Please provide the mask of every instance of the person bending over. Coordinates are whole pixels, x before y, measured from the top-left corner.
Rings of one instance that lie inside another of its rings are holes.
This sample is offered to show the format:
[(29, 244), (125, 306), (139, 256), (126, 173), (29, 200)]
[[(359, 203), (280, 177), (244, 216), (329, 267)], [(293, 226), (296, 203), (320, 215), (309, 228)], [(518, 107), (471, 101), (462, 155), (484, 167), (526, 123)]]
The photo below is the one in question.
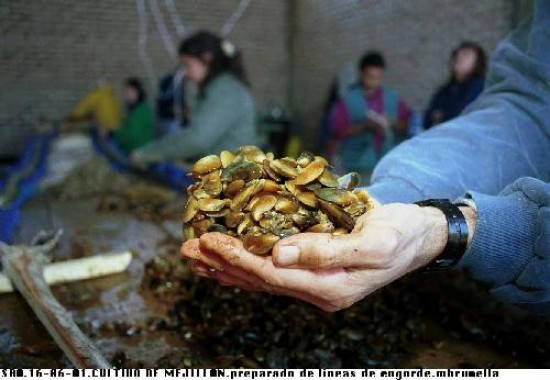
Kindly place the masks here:
[(132, 156), (132, 161), (139, 166), (165, 161), (184, 160), (190, 161), (203, 156), (226, 149), (232, 150), (241, 145), (256, 144), (255, 114), (252, 96), (247, 86), (238, 52), (230, 42), (208, 32), (198, 32), (182, 42), (179, 51), (186, 77), (198, 85), (199, 90), (197, 103), (191, 107), (191, 113), (188, 127), (167, 135), (135, 151)]

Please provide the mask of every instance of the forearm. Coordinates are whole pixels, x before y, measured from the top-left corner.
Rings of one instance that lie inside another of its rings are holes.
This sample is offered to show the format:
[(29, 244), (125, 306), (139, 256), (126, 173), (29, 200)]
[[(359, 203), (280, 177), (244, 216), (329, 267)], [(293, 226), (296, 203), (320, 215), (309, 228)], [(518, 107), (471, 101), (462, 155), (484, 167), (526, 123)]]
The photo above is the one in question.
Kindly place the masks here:
[(193, 144), (192, 134), (188, 133), (184, 130), (178, 130), (178, 131), (164, 136), (156, 141), (150, 143), (134, 152), (134, 156), (137, 161), (142, 164), (147, 164), (173, 160), (184, 159), (190, 157), (195, 157), (199, 156), (201, 147)]

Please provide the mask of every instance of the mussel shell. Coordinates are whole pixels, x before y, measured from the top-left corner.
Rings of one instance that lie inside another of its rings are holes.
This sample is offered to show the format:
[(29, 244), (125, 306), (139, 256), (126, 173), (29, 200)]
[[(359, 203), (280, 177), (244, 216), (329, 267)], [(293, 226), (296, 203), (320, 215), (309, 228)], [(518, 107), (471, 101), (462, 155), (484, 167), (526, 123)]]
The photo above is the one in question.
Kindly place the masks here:
[(366, 205), (363, 202), (359, 201), (358, 202), (354, 202), (344, 208), (345, 211), (349, 214), (354, 217), (357, 217), (365, 213), (366, 209)]
[(188, 197), (192, 197), (194, 192), (195, 191), (200, 188), (201, 188), (202, 184), (201, 182), (195, 182), (187, 187), (186, 192), (186, 193)]
[(252, 217), (255, 221), (259, 221), (262, 217), (265, 212), (270, 211), (274, 207), (277, 202), (277, 198), (273, 195), (263, 195), (259, 197), (258, 196), (257, 200), (252, 208)]
[(228, 182), (240, 179), (245, 180), (243, 181), (248, 182), (252, 180), (261, 178), (263, 173), (262, 168), (259, 164), (249, 161), (240, 159), (242, 160), (236, 160), (226, 167), (222, 169), (221, 176), (220, 175), (222, 182)]
[(204, 234), (208, 232), (208, 229), (213, 223), (211, 219), (205, 219), (200, 221), (192, 222), (191, 225), (194, 230), (195, 237), (199, 237)]
[(246, 160), (254, 162), (260, 164), (265, 160), (266, 156), (264, 152), (259, 148), (258, 147), (249, 145), (250, 146), (243, 146), (239, 148), (239, 155), (243, 155)]
[(230, 211), (226, 208), (219, 211), (207, 212), (206, 212), (203, 214), (207, 217), (216, 219), (217, 218), (225, 218), (225, 217)]
[(296, 195), (299, 191), (299, 190), (296, 185), (294, 180), (287, 180), (285, 183), (285, 187), (291, 194), (296, 196)]
[(325, 169), (326, 165), (321, 161), (315, 160), (305, 167), (299, 175), (295, 179), (295, 183), (298, 185), (305, 185), (310, 183), (317, 179), (321, 175)]
[(231, 200), (227, 199), (199, 199), (197, 203), (198, 203), (198, 206), (199, 210), (206, 212), (218, 212), (231, 204)]
[(315, 158), (315, 160), (318, 160), (324, 163), (325, 165), (325, 166), (329, 167), (329, 163), (328, 162), (324, 157), (316, 155)]
[(341, 227), (346, 229), (349, 231), (353, 230), (355, 225), (355, 221), (352, 216), (348, 214), (345, 210), (336, 204), (319, 199), (318, 203), (321, 211), (326, 214), (330, 221), (337, 227)]
[(222, 165), (220, 158), (216, 155), (209, 155), (198, 160), (193, 166), (192, 170), (193, 174), (198, 175), (203, 175), (215, 170), (219, 169)]
[(291, 216), (292, 221), (300, 228), (305, 229), (309, 227), (318, 223), (319, 223), (319, 220), (316, 214), (317, 213), (307, 211), (305, 212), (299, 212)]
[(263, 162), (262, 166), (264, 171), (266, 175), (274, 181), (277, 182), (281, 181), (281, 177), (271, 168), (269, 159), (268, 161), (266, 158)]
[(302, 152), (296, 161), (297, 161), (298, 165), (305, 168), (307, 166), (312, 162), (315, 160), (315, 156), (312, 153), (308, 152)]
[(347, 190), (342, 189), (328, 188), (323, 188), (314, 190), (315, 194), (321, 199), (341, 205), (345, 206), (350, 204), (355, 201), (358, 201), (357, 197), (351, 192)]
[(299, 203), (292, 197), (280, 197), (277, 201), (274, 207), (275, 211), (280, 212), (286, 214), (293, 214), (297, 212), (299, 208)]
[(338, 178), (338, 188), (342, 189), (351, 190), (352, 190), (360, 184), (361, 180), (360, 175), (355, 172), (351, 172), (347, 174)]
[(277, 192), (281, 191), (281, 186), (274, 181), (269, 179), (266, 179), (264, 185), (263, 191), (268, 192)]
[(293, 163), (288, 160), (282, 159), (274, 160), (269, 163), (270, 168), (277, 174), (284, 177), (289, 178), (294, 178), (298, 175), (298, 171), (296, 167)]
[(254, 180), (249, 183), (246, 187), (233, 198), (230, 209), (234, 212), (242, 210), (249, 200), (253, 196), (257, 193), (262, 190), (265, 182), (262, 178), (261, 180)]
[(361, 202), (365, 204), (366, 208), (366, 212), (374, 208), (375, 204), (373, 199), (367, 191), (363, 189), (358, 189), (354, 191), (354, 193)]
[(247, 213), (239, 224), (238, 223), (237, 230), (237, 234), (241, 235), (249, 228), (254, 224), (254, 222), (250, 214), (248, 213)]
[(231, 212), (231, 211), (226, 214), (225, 219), (225, 223), (227, 227), (232, 228), (233, 228), (237, 227), (239, 223), (243, 220), (245, 214), (241, 212)]
[(318, 180), (323, 186), (331, 188), (335, 188), (338, 187), (338, 180), (336, 176), (327, 168), (325, 168), (325, 169), (321, 175), (322, 176), (319, 176)]
[(305, 186), (308, 190), (313, 191), (323, 188), (323, 186), (319, 183), (311, 183)]
[(281, 238), (284, 238), (296, 234), (300, 233), (300, 231), (297, 227), (293, 226), (289, 226), (291, 227), (283, 228), (274, 228), (270, 229), (271, 232)]
[(317, 203), (317, 198), (316, 193), (309, 191), (298, 191), (296, 195), (296, 197), (300, 202), (309, 207), (313, 208), (317, 207), (318, 201)]
[(196, 162), (190, 175), (198, 181), (187, 189), (189, 197), (182, 215), (184, 239), (196, 238), (207, 232), (221, 232), (241, 239), (246, 249), (258, 255), (268, 254), (279, 239), (305, 231), (330, 233), (337, 235), (350, 232), (354, 227), (355, 219), (374, 206), (374, 201), (363, 189), (352, 191), (359, 183), (358, 173), (351, 173), (338, 179), (331, 171), (326, 159), (304, 151), (297, 159), (286, 157), (275, 159), (273, 153), (265, 153), (256, 146), (242, 146), (237, 152), (222, 151), (219, 156), (206, 156)]
[(220, 171), (216, 170), (203, 177), (203, 189), (210, 195), (215, 197), (221, 194), (222, 190), (222, 183), (220, 179)]
[(198, 202), (194, 197), (190, 197), (187, 201), (182, 217), (182, 222), (186, 223), (190, 221), (194, 218), (198, 211)]
[(235, 159), (236, 158), (234, 154), (231, 152), (227, 150), (225, 150), (220, 153), (220, 160), (223, 168), (225, 168), (231, 164)]
[(233, 198), (234, 196), (240, 192), (245, 185), (245, 181), (241, 179), (237, 179), (228, 183), (225, 187), (224, 191), (223, 191), (225, 196), (229, 198)]
[(308, 232), (321, 233), (330, 233), (334, 231), (334, 227), (332, 223), (328, 222), (329, 223), (320, 223), (312, 226), (307, 230)]
[(193, 193), (192, 196), (197, 199), (210, 199), (211, 197), (211, 195), (207, 193), (205, 189), (201, 188), (197, 188)]
[(258, 225), (253, 225), (248, 231), (249, 234), (258, 235), (269, 233), (269, 231), (265, 229)]
[(258, 235), (248, 234), (244, 236), (242, 240), (243, 242), (244, 248), (248, 250), (248, 251), (257, 255), (265, 255), (269, 253), (280, 238), (273, 234), (267, 233)]

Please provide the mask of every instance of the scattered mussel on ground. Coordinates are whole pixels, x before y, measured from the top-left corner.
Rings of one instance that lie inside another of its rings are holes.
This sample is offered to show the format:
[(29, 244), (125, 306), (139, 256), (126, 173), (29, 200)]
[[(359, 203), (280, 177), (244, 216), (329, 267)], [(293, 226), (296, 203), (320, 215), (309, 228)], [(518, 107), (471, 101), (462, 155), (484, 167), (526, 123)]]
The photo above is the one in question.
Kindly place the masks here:
[(192, 239), (208, 232), (220, 232), (239, 238), (248, 250), (259, 255), (269, 254), (272, 248), (279, 239), (301, 232), (317, 232), (337, 234), (349, 233), (354, 227), (356, 219), (374, 206), (373, 200), (365, 190), (356, 188), (360, 181), (359, 175), (353, 172), (339, 178), (331, 171), (327, 161), (322, 157), (304, 151), (297, 159), (286, 157), (277, 159), (272, 152), (266, 153), (254, 146), (242, 146), (235, 152), (223, 151), (218, 155), (210, 155), (197, 160), (190, 174), (197, 181), (187, 189), (188, 199), (183, 213), (184, 239)]

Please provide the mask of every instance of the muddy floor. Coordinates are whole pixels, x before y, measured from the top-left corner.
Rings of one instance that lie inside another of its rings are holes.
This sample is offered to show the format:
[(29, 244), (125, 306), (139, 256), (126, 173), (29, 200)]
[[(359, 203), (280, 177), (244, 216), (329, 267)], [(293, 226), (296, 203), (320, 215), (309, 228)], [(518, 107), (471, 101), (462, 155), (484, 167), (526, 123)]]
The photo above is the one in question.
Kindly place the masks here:
[[(192, 275), (178, 257), (181, 231), (178, 215), (184, 199), (171, 195), (166, 205), (135, 206), (148, 200), (138, 198), (131, 201), (117, 196), (96, 196), (79, 200), (61, 200), (44, 194), (26, 205), (18, 241), (27, 242), (41, 229), (64, 229), (63, 240), (52, 256), (56, 260), (131, 249), (135, 257), (126, 273), (105, 278), (55, 286), (55, 294), (113, 365), (119, 367), (317, 367), (334, 368), (397, 367), (494, 367), (503, 368), (550, 366), (550, 323), (546, 320), (497, 303), (479, 286), (471, 282), (462, 274), (414, 274), (397, 282), (347, 310), (332, 314), (323, 312), (302, 302), (265, 294), (250, 294), (222, 287)], [(71, 366), (18, 294), (0, 295), (0, 367), (64, 367)]]

